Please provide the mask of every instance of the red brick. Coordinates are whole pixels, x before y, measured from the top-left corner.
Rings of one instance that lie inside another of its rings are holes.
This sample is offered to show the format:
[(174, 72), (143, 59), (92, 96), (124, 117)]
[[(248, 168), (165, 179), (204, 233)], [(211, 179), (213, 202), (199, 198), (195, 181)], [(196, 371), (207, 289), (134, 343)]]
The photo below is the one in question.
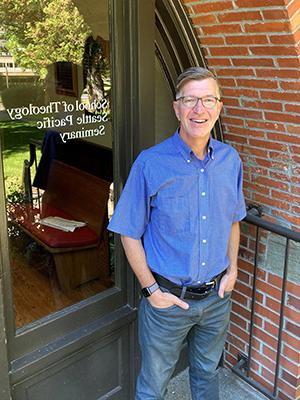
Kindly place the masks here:
[(268, 187), (280, 189), (284, 190), (288, 190), (289, 186), (287, 183), (283, 182), (274, 179), (266, 178), (268, 177), (257, 176), (255, 179), (256, 182), (260, 184)]
[[(286, 125), (269, 122), (253, 121), (249, 120), (248, 122), (247, 120), (247, 124), (250, 128), (253, 127), (259, 129), (275, 131), (284, 131), (285, 126)], [(269, 147), (272, 148), (274, 148), (273, 147)], [(276, 148), (275, 146), (274, 150)], [(268, 145), (270, 146), (270, 144)]]
[(241, 316), (246, 319), (249, 320), (250, 320), (250, 311), (247, 309), (241, 306), (236, 303), (233, 302), (232, 307), (232, 311), (236, 313), (237, 315)]
[(300, 311), (296, 311), (296, 310), (286, 306), (284, 308), (285, 317), (289, 319), (300, 326)]
[(272, 393), (273, 389), (273, 383), (269, 383), (266, 379), (266, 378), (261, 377), (260, 373), (256, 373), (252, 371), (250, 373), (250, 377), (254, 380), (261, 384), (264, 388), (268, 390)]
[(241, 328), (245, 330), (247, 329), (247, 322), (239, 316), (237, 314), (233, 313), (231, 313), (230, 320), (240, 327)]
[(267, 137), (271, 140), (279, 142), (280, 141), (287, 143), (300, 144), (300, 137), (293, 136), (288, 134), (284, 134), (271, 132), (267, 132)]
[(265, 102), (257, 100), (255, 101), (246, 101), (246, 99), (243, 103), (245, 107), (258, 108), (258, 109), (269, 110), (282, 111), (283, 109), (283, 107), (281, 103), (269, 102)]
[(259, 11), (243, 11), (239, 12), (229, 12), (221, 14), (218, 15), (218, 19), (221, 23), (226, 22), (238, 22), (252, 20), (260, 20), (261, 22), (262, 18), (261, 15)]
[(270, 32), (288, 32), (290, 31), (290, 27), (288, 22), (284, 21), (285, 22), (265, 22), (250, 24), (245, 24), (244, 27), (246, 32), (248, 33), (265, 32), (269, 33)]
[(298, 363), (299, 361), (299, 353), (291, 348), (285, 344), (284, 343), (283, 350), (283, 354), (289, 359), (293, 361)]
[(235, 55), (242, 56), (249, 55), (249, 52), (247, 47), (235, 46), (227, 46), (225, 47), (210, 47), (210, 52), (212, 56), (237, 56)]
[(298, 58), (296, 57), (292, 58), (278, 58), (277, 62), (278, 62), (279, 67), (287, 68), (291, 68), (296, 67), (294, 68), (299, 68), (300, 62)]
[(237, 84), (238, 86), (242, 86), (254, 88), (259, 88), (274, 89), (278, 88), (278, 83), (273, 80), (253, 79), (237, 79)]
[(251, 0), (251, 3), (249, 3), (249, 0), (237, 0), (236, 3), (237, 6), (241, 8), (247, 7), (246, 8), (252, 7), (250, 8), (259, 7), (266, 7), (271, 6), (273, 7), (278, 6), (282, 6), (282, 0)]
[(259, 315), (264, 319), (270, 319), (268, 320), (275, 322), (273, 323), (279, 324), (279, 315), (275, 313), (271, 310), (265, 307), (261, 304), (258, 304), (258, 302), (255, 306), (255, 312)]
[(263, 354), (266, 356), (270, 359), (274, 361), (276, 360), (277, 351), (276, 351), (272, 349), (266, 345), (263, 345)]
[[(266, 99), (276, 100), (285, 101), (290, 101), (291, 99), (291, 93), (286, 92), (266, 91), (262, 91), (260, 92), (261, 98)], [(293, 101), (296, 102), (300, 102), (300, 93), (294, 93), (292, 94), (293, 98)]]
[(208, 26), (204, 26), (202, 27), (202, 31), (207, 35), (223, 34), (230, 33), (240, 33), (242, 32), (241, 27), (239, 24), (231, 24), (227, 25), (223, 24), (217, 24), (219, 25)]
[(294, 376), (289, 373), (285, 370), (282, 370), (282, 378), (290, 384), (295, 387), (298, 385), (298, 381), (297, 377)]
[(234, 88), (224, 88), (222, 91), (225, 96), (230, 96), (234, 97), (239, 96), (237, 97), (243, 96), (241, 97), (258, 98), (259, 96), (259, 92), (256, 90), (249, 89), (243, 88), (244, 89)]
[(253, 67), (257, 66), (274, 67), (275, 65), (273, 59), (267, 58), (234, 58), (236, 59), (232, 59), (232, 61), (233, 65), (238, 66), (253, 66)]
[(263, 159), (259, 158), (253, 158), (255, 163), (260, 166), (268, 168), (281, 170), (284, 169), (288, 170), (288, 166), (287, 164), (282, 162), (278, 162), (274, 160)]
[[(269, 157), (272, 159), (280, 160), (285, 161), (291, 162), (292, 160), (292, 156), (290, 154), (280, 151), (281, 152), (275, 151), (269, 151)], [(287, 186), (286, 190), (288, 190), (289, 186)]]
[(300, 187), (292, 186), (291, 189), (292, 193), (299, 195), (300, 195)]
[(209, 1), (202, 1), (201, 4), (193, 4), (192, 7), (195, 14), (200, 13), (206, 13), (220, 11), (233, 9), (233, 6), (232, 1), (221, 1), (212, 3)]
[(287, 130), (288, 132), (296, 135), (300, 134), (300, 126), (299, 124), (297, 125), (287, 125)]
[(262, 377), (264, 378), (268, 381), (272, 383), (274, 382), (274, 380), (275, 374), (271, 372), (266, 368), (262, 367), (261, 372)]
[(264, 20), (265, 19), (274, 19), (272, 20), (286, 19), (288, 18), (288, 14), (286, 10), (280, 9), (271, 9), (267, 10), (263, 10), (262, 12)]
[(227, 336), (227, 341), (235, 346), (239, 349), (241, 350), (245, 348), (246, 347), (246, 343), (239, 339), (239, 337), (231, 334), (230, 332), (230, 328), (229, 327), (229, 332)]
[(297, 11), (298, 13), (299, 7), (299, 1), (295, 0), (294, 1), (290, 2), (292, 1), (285, 2), (289, 4), (287, 8), (290, 19)]
[(265, 112), (265, 117), (267, 120), (274, 121), (286, 122), (291, 123), (295, 123), (293, 124), (299, 123), (299, 116), (292, 115), (282, 112), (284, 113)]
[(227, 36), (226, 39), (226, 43), (230, 44), (228, 45), (234, 44), (232, 45), (241, 44), (246, 44), (250, 45), (261, 44), (267, 44), (269, 43), (268, 38), (266, 35), (251, 35), (246, 36)]
[(296, 388), (295, 388), (291, 386), (285, 381), (281, 379), (278, 380), (278, 385), (281, 389), (283, 391), (289, 396), (288, 399), (291, 400), (298, 400), (299, 398), (300, 397), (296, 396)]
[(230, 115), (239, 116), (244, 118), (261, 119), (263, 118), (263, 115), (261, 111), (252, 110), (248, 110), (243, 108), (236, 108), (226, 107), (226, 110), (229, 116)]
[(262, 56), (268, 55), (287, 56), (297, 55), (296, 54), (296, 52), (295, 47), (289, 46), (279, 46), (271, 45), (269, 46), (258, 46), (250, 47), (251, 52), (256, 55), (264, 55)]
[(265, 293), (278, 300), (281, 300), (281, 290), (274, 287), (266, 284), (264, 280), (258, 279), (257, 282), (257, 289), (259, 289), (264, 293)]
[[(277, 210), (272, 210), (272, 212), (273, 214), (281, 217), (291, 223), (296, 225), (300, 225), (300, 217), (296, 216), (291, 216), (287, 214)], [(279, 206), (278, 208), (280, 208)], [(281, 208), (283, 208), (282, 206)]]
[(293, 202), (297, 204), (299, 204), (300, 198), (296, 196), (294, 196), (290, 193), (282, 192), (283, 191), (272, 190), (271, 195), (275, 198), (277, 198), (283, 200), (288, 201), (292, 203)]
[(231, 324), (230, 329), (230, 333), (246, 343), (248, 343), (249, 338), (249, 334), (239, 327), (233, 324)]
[(253, 358), (259, 363), (263, 365), (269, 369), (269, 370), (274, 371), (275, 371), (276, 364), (272, 361), (270, 360), (261, 353), (253, 349), (252, 354)]
[[(294, 349), (299, 352), (300, 344), (300, 338), (296, 337), (292, 335), (288, 332), (285, 330), (283, 330), (282, 335), (282, 339), (284, 343), (288, 344), (288, 346)], [(300, 358), (300, 356), (298, 357)], [(300, 361), (300, 359), (298, 360)]]
[[(290, 104), (286, 104), (285, 106), (285, 110), (288, 112), (296, 113), (300, 114), (300, 105)], [(300, 117), (299, 120), (300, 122)]]
[(244, 121), (240, 118), (229, 117), (227, 116), (222, 116), (222, 124), (226, 124), (233, 125), (242, 126), (244, 125)]
[(296, 325), (289, 321), (286, 321), (286, 328), (285, 328), (287, 331), (300, 338), (300, 326)]
[(274, 286), (275, 286), (280, 289), (282, 288), (282, 277), (280, 277), (269, 272), (267, 280), (268, 280), (268, 284), (269, 283)]
[(215, 24), (217, 23), (217, 19), (216, 19), (215, 15), (211, 14), (207, 14), (209, 15), (193, 16), (191, 17), (193, 25), (199, 25), (201, 26)]
[(217, 74), (219, 76), (235, 76), (233, 77), (240, 76), (254, 76), (254, 70), (252, 69), (246, 68), (248, 69), (242, 68), (216, 68)]
[(234, 79), (221, 77), (218, 79), (222, 88), (227, 87), (231, 87), (235, 86), (235, 82)]
[(231, 62), (230, 59), (226, 58), (218, 58), (208, 57), (209, 65), (220, 66), (231, 66)]
[[(286, 210), (286, 211), (290, 210), (290, 205), (287, 203), (277, 200), (272, 199), (256, 193), (254, 193), (253, 196), (253, 200), (257, 202), (261, 202), (263, 204), (278, 208), (282, 210)], [(276, 214), (278, 214), (277, 211)], [(300, 218), (299, 219), (300, 221)]]
[(200, 38), (201, 45), (208, 45), (206, 46), (213, 45), (224, 45), (225, 43), (225, 41), (223, 37), (204, 37)]
[(222, 96), (222, 102), (223, 100), (224, 107), (229, 105), (235, 107), (240, 107), (240, 104), (239, 99), (235, 98), (226, 97)]
[(283, 367), (290, 372), (290, 373), (295, 375), (296, 377), (299, 373), (299, 367), (298, 365), (293, 363), (285, 357), (281, 356), (280, 362), (282, 367)]
[(284, 34), (282, 35), (273, 35), (269, 36), (270, 42), (274, 44), (280, 44), (280, 45), (284, 44), (288, 45), (287, 44), (291, 45), (295, 43), (295, 39), (293, 35), (291, 34)]
[(248, 298), (242, 294), (236, 291), (233, 291), (232, 295), (232, 299), (238, 303), (242, 305), (247, 307), (248, 302)]
[(254, 327), (253, 330), (253, 335), (257, 338), (264, 343), (268, 344), (271, 347), (276, 350), (277, 348), (277, 343), (278, 343), (277, 339), (275, 339), (266, 332), (261, 329)]
[(277, 78), (292, 79), (296, 79), (300, 78), (300, 73), (298, 70), (284, 69), (271, 69), (273, 70), (267, 69), (257, 69), (256, 72), (257, 77), (268, 77)]

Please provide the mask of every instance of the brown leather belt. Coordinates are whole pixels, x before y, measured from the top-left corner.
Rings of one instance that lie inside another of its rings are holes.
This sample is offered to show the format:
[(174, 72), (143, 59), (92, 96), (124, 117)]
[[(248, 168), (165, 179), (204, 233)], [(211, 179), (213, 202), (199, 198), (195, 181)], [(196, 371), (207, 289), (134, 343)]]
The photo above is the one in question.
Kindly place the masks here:
[(199, 286), (188, 286), (178, 285), (173, 282), (154, 272), (152, 273), (158, 284), (162, 287), (166, 289), (171, 293), (183, 299), (188, 299), (199, 300), (207, 297), (212, 290), (219, 282), (223, 276), (227, 272), (225, 270), (213, 278), (209, 281)]

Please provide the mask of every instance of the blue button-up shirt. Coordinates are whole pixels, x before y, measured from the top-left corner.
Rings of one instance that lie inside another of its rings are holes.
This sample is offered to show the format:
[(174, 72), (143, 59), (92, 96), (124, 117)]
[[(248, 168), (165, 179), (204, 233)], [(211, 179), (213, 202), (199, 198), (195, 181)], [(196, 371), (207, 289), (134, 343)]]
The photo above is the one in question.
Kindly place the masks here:
[(188, 285), (203, 283), (223, 271), (229, 264), (227, 249), (232, 223), (243, 219), (246, 214), (245, 204), (242, 189), (242, 164), (238, 153), (231, 146), (210, 138), (207, 154), (205, 160), (199, 160), (188, 145), (183, 141), (177, 131), (174, 136), (140, 153), (133, 165), (125, 186), (108, 227), (111, 231), (136, 239), (142, 238), (148, 264), (151, 270), (177, 283)]

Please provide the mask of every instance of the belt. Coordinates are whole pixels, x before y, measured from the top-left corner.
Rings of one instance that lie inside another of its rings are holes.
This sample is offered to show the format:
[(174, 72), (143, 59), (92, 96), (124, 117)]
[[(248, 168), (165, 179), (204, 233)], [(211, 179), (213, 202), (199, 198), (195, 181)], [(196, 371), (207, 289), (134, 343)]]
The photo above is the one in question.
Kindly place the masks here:
[(227, 272), (225, 270), (213, 278), (209, 281), (199, 286), (190, 286), (178, 285), (173, 282), (154, 272), (152, 273), (158, 284), (162, 287), (166, 289), (171, 293), (183, 299), (189, 299), (198, 300), (207, 297), (212, 290), (219, 282), (223, 276)]

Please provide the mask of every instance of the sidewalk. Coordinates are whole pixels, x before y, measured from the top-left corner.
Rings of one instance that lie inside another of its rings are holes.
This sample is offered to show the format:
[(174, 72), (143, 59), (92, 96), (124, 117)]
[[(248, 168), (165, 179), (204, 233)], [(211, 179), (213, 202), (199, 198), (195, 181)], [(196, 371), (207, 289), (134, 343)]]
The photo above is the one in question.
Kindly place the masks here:
[[(220, 373), (220, 388), (221, 400), (267, 400), (267, 398), (238, 377), (228, 369), (221, 368)], [(191, 400), (189, 389), (188, 376), (188, 371), (187, 369), (181, 373), (171, 380), (168, 389), (168, 395), (166, 396), (166, 400)]]

